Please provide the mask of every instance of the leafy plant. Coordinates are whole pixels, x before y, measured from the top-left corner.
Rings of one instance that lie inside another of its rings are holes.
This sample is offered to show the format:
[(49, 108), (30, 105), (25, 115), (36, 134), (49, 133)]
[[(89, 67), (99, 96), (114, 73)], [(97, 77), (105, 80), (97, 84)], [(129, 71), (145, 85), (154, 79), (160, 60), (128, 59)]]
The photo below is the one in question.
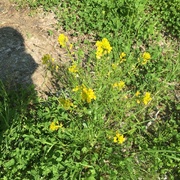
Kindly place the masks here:
[(153, 0), (155, 1), (151, 1), (150, 5), (151, 7), (151, 11), (155, 13), (156, 17), (157, 15), (159, 19), (159, 23), (163, 24), (166, 29), (165, 30), (167, 33), (178, 38), (180, 37), (180, 26), (178, 22), (180, 21), (179, 16), (180, 18), (180, 2), (178, 0), (174, 0), (170, 1), (166, 0), (165, 1), (163, 0), (157, 1), (159, 0)]

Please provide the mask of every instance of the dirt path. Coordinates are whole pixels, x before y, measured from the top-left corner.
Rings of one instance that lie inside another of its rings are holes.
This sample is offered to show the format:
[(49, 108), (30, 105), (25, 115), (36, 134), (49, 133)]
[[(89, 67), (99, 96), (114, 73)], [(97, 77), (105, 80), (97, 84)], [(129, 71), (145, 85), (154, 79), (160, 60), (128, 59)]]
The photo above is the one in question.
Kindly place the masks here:
[[(0, 78), (5, 80), (9, 79), (11, 83), (35, 84), (37, 92), (47, 91), (51, 91), (51, 86), (49, 80), (45, 76), (45, 71), (41, 63), (41, 59), (44, 54), (52, 54), (53, 57), (58, 59), (59, 56), (63, 57), (64, 52), (59, 48), (57, 41), (58, 34), (62, 32), (61, 30), (56, 31), (57, 22), (53, 13), (45, 14), (42, 10), (38, 10), (33, 17), (28, 15), (31, 13), (29, 9), (17, 10), (15, 5), (11, 3), (7, 0), (1, 0), (0, 5)], [(54, 34), (50, 36), (48, 33), (49, 29)]]

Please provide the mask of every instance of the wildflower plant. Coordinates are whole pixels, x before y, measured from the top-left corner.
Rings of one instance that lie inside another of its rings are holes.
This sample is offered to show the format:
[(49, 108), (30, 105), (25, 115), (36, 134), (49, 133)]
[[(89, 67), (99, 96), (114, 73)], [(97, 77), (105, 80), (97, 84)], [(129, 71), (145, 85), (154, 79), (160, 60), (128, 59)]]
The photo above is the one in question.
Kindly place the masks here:
[(105, 55), (110, 53), (112, 49), (112, 48), (109, 42), (106, 38), (103, 38), (102, 41), (97, 41), (96, 44), (97, 49), (96, 52), (96, 58), (99, 59)]
[[(95, 52), (95, 58), (94, 60), (92, 54), (89, 59), (85, 60), (86, 63), (83, 67), (83, 62), (75, 58), (78, 56), (73, 56), (72, 53), (68, 53), (69, 57), (71, 60), (70, 64), (62, 68), (67, 72), (65, 77), (61, 75), (61, 68), (54, 77), (63, 83), (63, 78), (66, 78), (66, 84), (62, 85), (65, 90), (62, 94), (67, 93), (69, 98), (59, 98), (59, 102), (64, 111), (69, 112), (68, 116), (75, 120), (69, 124), (71, 125), (78, 123), (79, 131), (84, 131), (89, 142), (89, 147), (93, 148), (94, 147), (103, 148), (108, 151), (108, 146), (111, 145), (114, 153), (120, 154), (124, 152), (128, 154), (128, 148), (134, 143), (138, 142), (132, 138), (134, 135), (140, 138), (139, 142), (143, 141), (141, 135), (135, 135), (139, 128), (143, 130), (141, 122), (145, 122), (149, 121), (145, 118), (146, 111), (153, 111), (154, 104), (157, 92), (150, 86), (144, 84), (143, 79), (145, 78), (149, 79), (149, 69), (155, 61), (151, 61), (151, 54), (148, 52), (142, 52), (129, 54), (126, 52), (119, 52), (113, 48), (107, 38), (103, 38), (95, 43), (96, 47)], [(61, 46), (61, 47), (69, 52), (69, 46)], [(84, 146), (83, 153), (87, 153), (89, 151)], [(99, 141), (107, 142), (107, 146), (103, 143)], [(115, 53), (119, 54), (118, 56), (114, 56)], [(58, 128), (54, 125), (54, 129)], [(116, 132), (115, 136), (113, 132)], [(88, 146), (86, 141), (86, 147)], [(120, 152), (117, 148), (120, 148)]]
[(124, 136), (120, 134), (119, 135), (118, 131), (114, 137), (114, 141), (113, 139), (114, 143), (122, 144), (125, 140)]
[(60, 34), (58, 38), (58, 41), (61, 47), (65, 48), (67, 46), (68, 38), (66, 35), (62, 34)]
[(60, 106), (61, 104), (63, 108), (67, 110), (71, 108), (72, 106), (73, 108), (73, 104), (70, 99), (63, 98), (59, 98), (58, 101), (60, 104)]
[(77, 65), (75, 64), (71, 66), (68, 68), (68, 69), (70, 73), (77, 73), (78, 72)]
[(58, 130), (59, 129), (63, 127), (62, 122), (61, 124), (57, 124), (54, 122), (53, 121), (50, 125), (49, 129), (52, 131)]
[(147, 52), (144, 52), (142, 56), (143, 59), (142, 64), (143, 65), (144, 65), (151, 59), (151, 55)]
[(152, 100), (151, 95), (149, 92), (146, 92), (143, 98), (143, 103), (146, 105)]

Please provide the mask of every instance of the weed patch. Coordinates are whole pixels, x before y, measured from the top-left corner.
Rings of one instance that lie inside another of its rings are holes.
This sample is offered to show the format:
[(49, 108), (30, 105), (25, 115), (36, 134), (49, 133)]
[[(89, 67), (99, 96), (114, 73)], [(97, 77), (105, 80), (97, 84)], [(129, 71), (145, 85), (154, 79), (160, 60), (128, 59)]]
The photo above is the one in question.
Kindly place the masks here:
[[(18, 123), (14, 121), (3, 133), (0, 146), (2, 150), (0, 156), (0, 177), (10, 179), (14, 177), (32, 179), (121, 179), (178, 179), (180, 172), (179, 166), (180, 158), (179, 111), (179, 97), (178, 92), (180, 67), (176, 41), (168, 46), (159, 45), (164, 39), (161, 35), (162, 26), (156, 26), (157, 18), (151, 18), (148, 1), (128, 1), (82, 1), (60, 2), (55, 1), (43, 3), (38, 0), (34, 6), (29, 0), (31, 6), (37, 7), (43, 4), (46, 9), (53, 7), (60, 18), (59, 22), (67, 31), (73, 29), (75, 33), (94, 33), (95, 42), (88, 43), (80, 48), (71, 42), (71, 37), (61, 34), (57, 38), (60, 48), (66, 51), (68, 61), (67, 64), (62, 63), (60, 58), (55, 60), (50, 54), (45, 54), (42, 58), (42, 62), (47, 71), (52, 74), (52, 81), (56, 87), (56, 93), (49, 95), (47, 100), (39, 99), (31, 105), (27, 112), (23, 112), (23, 116), (18, 112)], [(1, 98), (0, 108), (3, 109), (5, 101), (4, 94)], [(2, 94), (6, 92), (2, 87)]]

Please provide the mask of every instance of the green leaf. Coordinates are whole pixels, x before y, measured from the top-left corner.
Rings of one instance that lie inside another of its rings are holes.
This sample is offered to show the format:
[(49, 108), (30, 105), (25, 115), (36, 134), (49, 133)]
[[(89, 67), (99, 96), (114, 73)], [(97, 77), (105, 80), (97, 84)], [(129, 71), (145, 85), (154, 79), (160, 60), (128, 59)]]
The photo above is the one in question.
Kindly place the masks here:
[(4, 164), (4, 167), (8, 168), (14, 165), (15, 164), (15, 160), (13, 159), (10, 160)]

